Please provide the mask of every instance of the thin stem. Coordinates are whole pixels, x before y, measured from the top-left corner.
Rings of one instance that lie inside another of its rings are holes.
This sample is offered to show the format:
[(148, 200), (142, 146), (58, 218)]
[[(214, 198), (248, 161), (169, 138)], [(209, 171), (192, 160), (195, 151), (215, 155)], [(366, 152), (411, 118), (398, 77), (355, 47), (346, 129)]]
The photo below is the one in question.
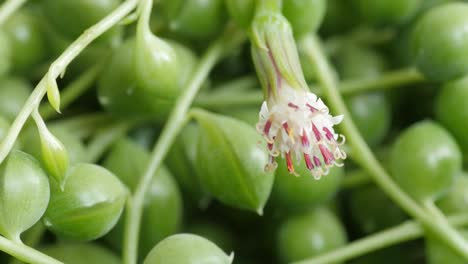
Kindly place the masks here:
[[(424, 229), (421, 224), (415, 221), (408, 221), (399, 225), (352, 242), (344, 246), (315, 257), (308, 259), (292, 263), (293, 264), (315, 264), (338, 263), (346, 261), (366, 254), (377, 250), (404, 242), (422, 237), (425, 234)], [(448, 220), (450, 224), (457, 227), (468, 225), (468, 214), (459, 214), (461, 215), (450, 216)]]
[(52, 63), (47, 74), (42, 79), (31, 94), (20, 112), (12, 124), (6, 136), (0, 145), (0, 165), (11, 150), (23, 126), (33, 110), (38, 107), (39, 104), (46, 92), (46, 88), (45, 83), (51, 79), (56, 79), (66, 68), (73, 59), (77, 56), (94, 40), (116, 24), (136, 7), (137, 0), (127, 0), (116, 9), (103, 19), (88, 29), (77, 39), (61, 54), (59, 58)]
[(183, 93), (176, 101), (175, 105), (171, 112), (156, 144), (152, 152), (150, 161), (138, 184), (133, 197), (132, 202), (128, 204), (124, 237), (123, 263), (130, 264), (134, 264), (137, 260), (138, 238), (144, 199), (147, 189), (150, 185), (152, 177), (160, 165), (179, 132), (187, 121), (186, 115), (189, 108), (198, 91), (216, 62), (219, 60), (225, 49), (234, 44), (238, 44), (240, 41), (238, 32), (227, 29), (222, 37), (212, 44), (201, 59), (187, 88)]
[(468, 260), (468, 244), (450, 225), (439, 222), (434, 222), (433, 216), (429, 214), (396, 185), (378, 161), (370, 149), (361, 136), (351, 118), (337, 87), (333, 72), (328, 63), (327, 59), (321, 49), (319, 42), (314, 36), (311, 35), (304, 38), (306, 50), (306, 55), (314, 64), (317, 70), (319, 81), (324, 89), (324, 93), (334, 112), (342, 114), (346, 117), (341, 124), (342, 130), (347, 137), (349, 144), (353, 150), (354, 160), (370, 174), (375, 182), (390, 198), (410, 215), (419, 221), (441, 239), (445, 242), (462, 256)]
[[(420, 83), (424, 81), (423, 76), (414, 68), (406, 68), (382, 74), (380, 77), (371, 79), (363, 79), (345, 80), (339, 84), (339, 90), (343, 96), (347, 96), (364, 92), (390, 89), (412, 84)], [(216, 109), (230, 107), (257, 106), (261, 104), (263, 100), (263, 92), (255, 90), (255, 91), (246, 92), (237, 94), (233, 94), (229, 96), (225, 96), (225, 94), (214, 92), (210, 94), (202, 94), (196, 98), (194, 105), (205, 108), (212, 109)], [(320, 96), (323, 94), (322, 90), (317, 86), (311, 86), (310, 89), (315, 93)], [(224, 85), (229, 85), (229, 83)]]
[(421, 73), (414, 68), (406, 68), (393, 71), (382, 74), (380, 77), (372, 79), (360, 79), (344, 81), (339, 87), (340, 92), (344, 95), (349, 95), (358, 93), (366, 91), (381, 90), (397, 87), (401, 87), (402, 85), (406, 85), (418, 83), (422, 83), (425, 80)]
[[(103, 63), (98, 63), (86, 71), (82, 74), (75, 80), (66, 86), (61, 92), (61, 102), (62, 110), (68, 106), (89, 89), (91, 88), (99, 74), (103, 68)], [(42, 104), (39, 109), (42, 117), (46, 120), (53, 117), (58, 114), (49, 104)]]
[(21, 243), (17, 243), (9, 240), (2, 236), (0, 236), (0, 250), (8, 254), (17, 258), (18, 259), (27, 263), (42, 264), (63, 264), (63, 263), (40, 252), (36, 250)]
[(124, 136), (132, 126), (129, 122), (121, 122), (120, 123), (114, 124), (107, 127), (97, 132), (88, 145), (87, 154), (87, 159), (89, 162), (93, 162), (97, 161), (112, 144), (118, 139)]
[(28, 0), (8, 0), (4, 2), (0, 8), (0, 26), (4, 24), (12, 14), (13, 14)]

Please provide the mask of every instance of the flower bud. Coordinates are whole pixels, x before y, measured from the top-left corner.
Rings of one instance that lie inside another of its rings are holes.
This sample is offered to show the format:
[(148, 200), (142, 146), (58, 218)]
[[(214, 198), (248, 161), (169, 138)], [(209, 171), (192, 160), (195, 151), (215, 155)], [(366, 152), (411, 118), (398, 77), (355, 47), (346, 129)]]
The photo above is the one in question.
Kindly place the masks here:
[(257, 130), (265, 139), (270, 157), (268, 163), (264, 169), (268, 171), (275, 170), (277, 166), (275, 159), (280, 156), (286, 159), (287, 168), (289, 172), (296, 175), (293, 162), (294, 157), (298, 162), (303, 159), (309, 171), (317, 179), (328, 173), (330, 167), (335, 165), (342, 166), (341, 160), (346, 158), (346, 153), (340, 148), (344, 141), (344, 136), (334, 133), (333, 126), (341, 122), (343, 117), (330, 115), (328, 107), (314, 94), (309, 91), (302, 72), (298, 55), (291, 28), (286, 19), (278, 12), (259, 8), (253, 22), (251, 38), (252, 46), (252, 55), (257, 73), (260, 79), (265, 95), (265, 101), (262, 105), (257, 126)]

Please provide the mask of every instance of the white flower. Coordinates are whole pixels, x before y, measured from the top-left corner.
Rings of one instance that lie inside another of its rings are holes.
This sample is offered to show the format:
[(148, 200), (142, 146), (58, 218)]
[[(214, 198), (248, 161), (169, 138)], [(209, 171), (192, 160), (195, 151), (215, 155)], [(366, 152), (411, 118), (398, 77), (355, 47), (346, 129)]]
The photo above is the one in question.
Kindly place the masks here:
[(294, 157), (298, 162), (303, 159), (307, 167), (311, 172), (315, 179), (320, 179), (321, 176), (327, 174), (330, 167), (344, 165), (339, 161), (346, 158), (346, 153), (340, 148), (345, 140), (344, 136), (335, 133), (333, 126), (341, 122), (343, 115), (332, 117), (323, 101), (314, 94), (301, 89), (295, 89), (290, 87), (285, 81), (279, 90), (278, 88), (276, 96), (269, 97), (268, 102), (263, 102), (259, 116), (259, 121), (256, 126), (257, 130), (265, 138), (270, 157), (265, 169), (269, 171), (276, 169), (276, 157), (280, 156), (286, 159), (287, 167), (289, 172), (295, 174), (293, 162)]

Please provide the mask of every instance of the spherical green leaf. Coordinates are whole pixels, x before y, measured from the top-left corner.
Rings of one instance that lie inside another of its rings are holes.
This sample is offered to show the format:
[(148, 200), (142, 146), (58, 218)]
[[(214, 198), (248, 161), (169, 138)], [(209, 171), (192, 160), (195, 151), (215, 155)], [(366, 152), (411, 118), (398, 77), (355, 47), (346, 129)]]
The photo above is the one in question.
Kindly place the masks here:
[[(169, 19), (169, 30), (174, 34), (182, 38), (192, 40), (199, 40), (204, 41), (215, 36), (220, 33), (225, 23), (227, 18), (223, 0), (185, 0), (180, 2), (176, 8), (172, 8), (172, 14), (167, 14)], [(162, 1), (162, 6), (172, 5), (173, 0), (166, 0)]]
[(121, 261), (117, 255), (113, 252), (97, 244), (89, 243), (80, 243), (62, 242), (58, 244), (49, 245), (40, 249), (40, 251), (56, 259), (68, 264), (120, 264)]
[(317, 31), (321, 24), (325, 15), (327, 0), (283, 0), (283, 13), (290, 23), (296, 36), (301, 36), (308, 33), (312, 33)]
[(468, 207), (468, 175), (465, 171), (458, 177), (456, 177), (454, 184), (449, 192), (438, 201), (437, 204), (444, 213), (449, 215), (459, 213), (464, 213)]
[(255, 4), (255, 0), (226, 0), (225, 2), (227, 10), (230, 16), (233, 20), (233, 21), (243, 28), (247, 29), (249, 27), (254, 15)]
[(10, 71), (11, 67), (11, 63), (12, 49), (10, 46), (10, 41), (8, 36), (4, 31), (0, 31), (0, 58), (3, 58), (0, 62), (0, 76), (2, 76), (6, 74)]
[(30, 94), (32, 89), (31, 85), (25, 80), (14, 77), (5, 78), (0, 81), (0, 114), (11, 121), (15, 119), (15, 118), (22, 108)]
[[(102, 106), (111, 113), (121, 118), (124, 117), (134, 119), (145, 119), (150, 118), (153, 120), (163, 120), (169, 113), (174, 103), (174, 98), (170, 99), (159, 97), (157, 93), (152, 93), (145, 89), (141, 89), (138, 85), (135, 68), (135, 39), (129, 38), (125, 43), (115, 50), (107, 66), (98, 81), (98, 98)], [(181, 55), (183, 65), (179, 72), (180, 76), (176, 76), (178, 81), (188, 79), (189, 68), (196, 63), (189, 56)], [(153, 80), (155, 76), (146, 76)], [(174, 48), (178, 52), (178, 48)]]
[(354, 0), (353, 2), (360, 15), (362, 16), (363, 20), (367, 22), (372, 25), (381, 26), (390, 26), (403, 23), (407, 21), (413, 17), (417, 12), (422, 4), (423, 0), (378, 0), (374, 1), (360, 0)]
[(436, 99), (436, 104), (435, 111), (437, 120), (442, 124), (452, 133), (460, 147), (465, 157), (468, 156), (468, 126), (465, 125), (465, 122), (468, 118), (468, 108), (466, 107), (466, 101), (468, 98), (468, 76), (446, 83), (442, 88)]
[(100, 237), (107, 233), (116, 223), (122, 212), (128, 192), (124, 185), (111, 172), (97, 165), (81, 163), (76, 165), (70, 169), (68, 178), (62, 189), (51, 181), (51, 199), (44, 218), (45, 225), (56, 234), (67, 237), (79, 240), (92, 240)]
[(165, 41), (155, 36), (150, 32), (142, 31), (144, 32), (137, 31), (135, 54), (135, 70), (137, 83), (139, 89), (143, 89), (147, 92), (158, 96), (165, 99), (172, 99), (178, 95), (181, 89), (178, 84), (179, 69), (183, 68), (185, 65), (180, 65), (175, 50)]
[(468, 47), (468, 34), (465, 29), (468, 25), (468, 3), (461, 2), (457, 2), (442, 4), (433, 8), (428, 11), (418, 20), (413, 29), (411, 39), (411, 45), (415, 63), (418, 68), (428, 79), (436, 81), (448, 81), (463, 76), (468, 70), (468, 55), (466, 51)]
[[(41, 1), (42, 9), (44, 13), (44, 17), (53, 27), (53, 29), (68, 39), (75, 39), (87, 29), (99, 21), (120, 5), (121, 0), (78, 0), (74, 1), (64, 0), (44, 0), (46, 1)], [(122, 34), (122, 27), (114, 27), (106, 33), (101, 39), (114, 42), (118, 40)]]
[(213, 243), (205, 238), (199, 236), (187, 234), (179, 234), (166, 238), (154, 247), (145, 259), (144, 264), (206, 264), (210, 263), (223, 264), (228, 264), (232, 263), (233, 255), (229, 256)]
[(347, 199), (349, 202), (350, 214), (356, 225), (364, 234), (369, 234), (388, 228), (395, 226), (407, 219), (406, 214), (385, 195), (377, 186), (370, 184), (361, 186), (351, 190), (349, 199)]
[(300, 175), (297, 177), (293, 176), (289, 173), (285, 162), (280, 162), (277, 169), (272, 194), (272, 198), (276, 206), (288, 210), (300, 208), (309, 208), (324, 203), (333, 197), (337, 192), (340, 186), (340, 183), (343, 177), (343, 168), (339, 167), (330, 168), (330, 173), (324, 176), (319, 180), (314, 179), (311, 173), (307, 168), (304, 162), (302, 162), (295, 167), (295, 171)]
[(209, 199), (209, 197), (203, 189), (201, 185), (199, 177), (196, 172), (195, 168), (197, 149), (197, 145), (199, 134), (199, 127), (195, 124), (188, 124), (180, 134), (177, 141), (172, 146), (166, 157), (165, 163), (177, 181), (180, 186), (188, 196), (188, 200), (195, 202), (196, 205), (204, 207)]
[(49, 184), (47, 176), (41, 168), (39, 164), (33, 157), (26, 153), (14, 150), (10, 154), (0, 167), (0, 233), (8, 238), (16, 241), (20, 241), (20, 234), (35, 224), (41, 218), (45, 211), (49, 202), (50, 193)]
[(285, 263), (300, 260), (317, 255), (344, 245), (346, 242), (346, 234), (343, 226), (333, 213), (324, 208), (319, 208), (301, 215), (289, 217), (279, 228), (277, 236), (277, 251), (281, 260)]
[(427, 199), (438, 199), (449, 190), (455, 178), (460, 175), (461, 169), (461, 153), (453, 137), (442, 127), (436, 123), (431, 121), (422, 121), (415, 124), (403, 131), (394, 144), (391, 156), (391, 172), (392, 176), (399, 186), (410, 195), (420, 202)]
[(6, 22), (2, 29), (9, 35), (11, 51), (12, 69), (16, 72), (25, 73), (42, 61), (47, 53), (46, 50), (46, 40), (40, 29), (40, 24), (37, 20), (37, 17), (31, 12), (26, 9), (19, 12), (15, 12)]
[(259, 146), (258, 142), (261, 142), (261, 138), (257, 133), (254, 128), (240, 121), (230, 118), (214, 114), (200, 110), (193, 113), (194, 118), (200, 123), (200, 135), (198, 144), (196, 168), (202, 184), (213, 196), (222, 202), (235, 207), (255, 211), (261, 214), (264, 206), (269, 196), (273, 182), (273, 174), (265, 172), (264, 167), (268, 160), (266, 151)]

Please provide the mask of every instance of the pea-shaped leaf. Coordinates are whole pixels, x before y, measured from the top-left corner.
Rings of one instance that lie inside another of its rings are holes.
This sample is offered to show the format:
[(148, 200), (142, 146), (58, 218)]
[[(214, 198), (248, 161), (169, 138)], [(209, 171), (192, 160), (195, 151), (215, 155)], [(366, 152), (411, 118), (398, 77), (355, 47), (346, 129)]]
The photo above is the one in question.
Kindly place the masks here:
[(119, 264), (122, 262), (117, 255), (110, 250), (96, 244), (90, 243), (74, 243), (66, 242), (68, 243), (61, 242), (61, 243), (48, 246), (40, 249), (40, 251), (56, 259), (68, 264)]
[(10, 41), (7, 35), (4, 31), (0, 31), (0, 57), (4, 58), (0, 63), (0, 76), (2, 76), (9, 72), (9, 71), (11, 67), (11, 52)]
[[(165, 167), (161, 167), (154, 175), (145, 199), (141, 230), (139, 247), (140, 251), (140, 255), (145, 256), (151, 249), (154, 245), (164, 238), (175, 233), (179, 230), (182, 220), (182, 214), (183, 208), (180, 193), (177, 184)], [(134, 190), (149, 161), (149, 153), (138, 145), (130, 140), (120, 140), (113, 148), (104, 163), (104, 166), (114, 173), (131, 189)], [(124, 223), (122, 218), (108, 235), (105, 239), (117, 248), (121, 248), (123, 237)]]
[(142, 11), (138, 22), (136, 35), (135, 66), (136, 80), (138, 85), (137, 89), (141, 89), (149, 93), (164, 99), (172, 99), (176, 98), (182, 89), (187, 75), (187, 68), (191, 72), (194, 65), (192, 52), (178, 44), (172, 43), (157, 37), (151, 31), (149, 26), (152, 4), (153, 1), (147, 1), (143, 3)]
[(223, 225), (223, 224), (208, 220), (197, 220), (197, 221), (188, 225), (186, 229), (187, 233), (195, 234), (206, 238), (214, 243), (226, 252), (231, 252), (234, 248), (235, 241), (235, 237), (233, 233), (228, 228), (230, 227), (227, 225)]
[[(167, 116), (174, 103), (174, 91), (171, 99), (165, 95), (160, 97), (161, 90), (154, 92), (150, 89), (145, 89), (139, 85), (144, 82), (143, 77), (149, 77), (146, 81), (150, 82), (157, 77), (141, 73), (138, 78), (135, 64), (137, 53), (135, 38), (130, 38), (114, 51), (108, 65), (101, 75), (98, 84), (98, 98), (100, 102), (106, 110), (120, 117), (125, 117), (135, 119), (151, 118), (153, 120), (164, 120)], [(180, 65), (176, 79), (172, 80), (179, 85), (183, 80), (187, 80), (196, 62), (195, 57), (188, 48), (178, 48), (180, 45), (167, 41), (177, 54), (178, 61), (180, 59)], [(165, 69), (160, 67), (161, 74), (165, 74)], [(182, 90), (178, 88), (176, 95)], [(141, 71), (149, 70), (144, 68)], [(164, 87), (168, 89), (172, 87)], [(143, 65), (141, 67), (148, 67)]]
[(105, 168), (95, 165), (82, 163), (76, 165), (70, 169), (68, 178), (62, 190), (58, 185), (51, 181), (51, 199), (44, 218), (45, 225), (56, 234), (67, 237), (79, 240), (92, 240), (100, 237), (107, 233), (116, 223), (121, 215), (128, 192), (124, 185), (120, 182), (118, 178)]
[(0, 114), (10, 121), (14, 120), (18, 113), (19, 113), (30, 94), (32, 88), (25, 79), (13, 78), (9, 78), (3, 78), (0, 82)]
[(172, 146), (166, 157), (165, 163), (168, 167), (181, 187), (187, 195), (188, 200), (194, 202), (201, 207), (205, 207), (209, 201), (208, 195), (204, 191), (201, 186), (199, 177), (196, 172), (194, 166), (196, 162), (197, 147), (197, 143), (199, 135), (199, 127), (195, 124), (188, 124), (183, 130), (179, 136), (179, 139)]
[(257, 213), (262, 214), (263, 208), (270, 194), (273, 182), (273, 174), (265, 172), (264, 168), (267, 161), (267, 154), (259, 145), (261, 139), (254, 128), (243, 122), (230, 118), (214, 114), (201, 110), (193, 111), (193, 115), (200, 125), (200, 133), (198, 145), (196, 168), (202, 184), (213, 196), (222, 202), (235, 207), (256, 211)]
[(243, 28), (247, 28), (250, 26), (254, 13), (255, 5), (255, 1), (251, 0), (226, 0), (225, 2), (227, 9), (229, 15), (234, 22)]
[(361, 231), (366, 234), (373, 233), (396, 225), (407, 219), (406, 214), (396, 205), (376, 186), (371, 184), (366, 185), (355, 188), (350, 192), (348, 200), (350, 211), (350, 218), (355, 221), (355, 226)]
[(49, 182), (46, 174), (41, 168), (39, 164), (33, 157), (26, 153), (14, 150), (0, 167), (0, 233), (8, 238), (16, 241), (20, 241), (20, 234), (35, 224), (42, 216), (46, 210), (50, 195)]
[(421, 202), (428, 199), (435, 200), (439, 198), (448, 191), (456, 177), (460, 175), (462, 162), (461, 151), (450, 133), (438, 124), (431, 121), (423, 121), (413, 125), (404, 131), (397, 139), (393, 147), (391, 155), (391, 168), (392, 176), (401, 188), (417, 200)]
[(178, 234), (167, 238), (162, 241), (154, 247), (145, 259), (144, 264), (186, 264), (205, 263), (228, 264), (232, 263), (234, 255), (229, 256), (213, 243), (205, 238), (196, 235), (184, 234)]
[(305, 163), (301, 163), (296, 166), (296, 171), (299, 175), (299, 177), (291, 176), (284, 162), (279, 162), (272, 193), (275, 206), (289, 211), (295, 209), (309, 208), (323, 203), (331, 199), (337, 192), (340, 186), (341, 181), (343, 177), (343, 167), (336, 167), (330, 168), (330, 173), (324, 176), (319, 180), (314, 179), (310, 172), (306, 167)]
[(437, 202), (438, 207), (446, 214), (464, 213), (468, 207), (468, 173), (462, 172), (460, 176), (456, 178), (453, 186), (450, 191)]
[(346, 244), (346, 234), (343, 226), (337, 217), (331, 212), (324, 208), (319, 208), (299, 215), (293, 216), (280, 225), (277, 235), (278, 256), (286, 263), (300, 260), (317, 255), (336, 248)]

